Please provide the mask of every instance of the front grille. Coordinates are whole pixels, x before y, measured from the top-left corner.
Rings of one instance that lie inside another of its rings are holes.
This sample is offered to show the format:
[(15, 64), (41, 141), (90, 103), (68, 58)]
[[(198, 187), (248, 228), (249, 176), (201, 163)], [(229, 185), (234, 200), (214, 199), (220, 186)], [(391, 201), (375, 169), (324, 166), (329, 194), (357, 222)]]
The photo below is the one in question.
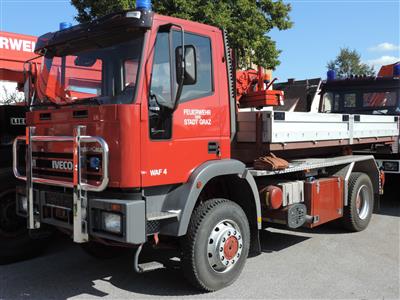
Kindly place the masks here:
[(70, 229), (73, 223), (73, 195), (71, 190), (57, 191), (51, 191), (47, 190), (45, 191), (37, 191), (40, 196), (41, 212), (42, 212), (41, 217), (43, 222), (46, 223), (65, 228)]
[(73, 158), (73, 154), (71, 153), (63, 153), (45, 152), (32, 152), (32, 156), (34, 157), (49, 158), (59, 158), (68, 159), (72, 160)]
[(44, 192), (44, 201), (47, 205), (51, 205), (55, 206), (60, 207), (71, 209), (73, 208), (73, 199), (72, 194), (65, 194), (53, 192), (49, 192), (48, 191)]
[[(33, 176), (39, 178), (47, 178), (63, 180), (72, 182), (73, 176), (73, 155), (70, 153), (39, 152), (38, 152), (32, 152), (33, 163), (32, 168), (33, 172)], [(85, 171), (85, 168), (82, 173), (84, 179), (91, 181), (102, 181), (101, 172), (96, 171)], [(87, 170), (89, 166), (89, 161), (86, 165), (86, 170)], [(92, 156), (100, 156), (96, 155), (89, 155)]]

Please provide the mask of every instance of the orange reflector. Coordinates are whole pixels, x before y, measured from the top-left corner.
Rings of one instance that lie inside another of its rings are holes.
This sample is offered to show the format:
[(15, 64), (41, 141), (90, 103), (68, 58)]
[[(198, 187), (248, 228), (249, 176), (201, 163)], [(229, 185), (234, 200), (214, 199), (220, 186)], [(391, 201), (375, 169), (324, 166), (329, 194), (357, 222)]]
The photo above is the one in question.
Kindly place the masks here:
[(122, 206), (119, 204), (111, 204), (111, 210), (114, 211), (121, 212), (122, 210)]
[(198, 181), (196, 185), (197, 189), (200, 189), (202, 186), (202, 182), (200, 181)]
[(26, 142), (25, 140), (26, 145), (29, 145), (29, 136), (30, 132), (29, 131), (29, 127), (26, 127)]

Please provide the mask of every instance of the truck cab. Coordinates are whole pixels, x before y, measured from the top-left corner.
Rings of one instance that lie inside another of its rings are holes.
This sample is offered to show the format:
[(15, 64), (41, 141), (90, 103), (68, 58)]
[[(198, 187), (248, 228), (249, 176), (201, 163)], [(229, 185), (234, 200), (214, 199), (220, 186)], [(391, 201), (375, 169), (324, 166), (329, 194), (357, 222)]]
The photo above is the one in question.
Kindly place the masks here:
[(389, 115), (400, 115), (400, 82), (398, 77), (362, 77), (356, 78), (328, 80), (323, 84), (321, 94), (322, 94), (320, 111), (324, 113), (339, 113)]

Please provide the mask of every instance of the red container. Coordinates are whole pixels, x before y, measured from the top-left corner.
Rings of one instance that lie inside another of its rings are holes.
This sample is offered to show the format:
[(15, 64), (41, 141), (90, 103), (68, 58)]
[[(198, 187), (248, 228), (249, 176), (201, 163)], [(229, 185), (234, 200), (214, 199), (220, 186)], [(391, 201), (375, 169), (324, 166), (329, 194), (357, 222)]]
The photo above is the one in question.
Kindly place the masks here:
[(336, 219), (342, 217), (343, 213), (344, 193), (344, 181), (342, 177), (331, 177), (329, 178), (324, 178), (305, 183), (305, 204), (307, 207), (307, 214), (313, 217), (312, 223), (307, 223), (306, 226), (312, 228)]

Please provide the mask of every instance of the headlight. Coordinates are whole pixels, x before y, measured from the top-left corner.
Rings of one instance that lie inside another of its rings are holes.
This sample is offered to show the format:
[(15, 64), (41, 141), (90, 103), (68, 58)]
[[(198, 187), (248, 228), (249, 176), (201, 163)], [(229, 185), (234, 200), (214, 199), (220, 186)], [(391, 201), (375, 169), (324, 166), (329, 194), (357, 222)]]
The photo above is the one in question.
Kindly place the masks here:
[(27, 201), (27, 197), (22, 195), (18, 195), (18, 202), (19, 200), (18, 206), (20, 211), (24, 213), (27, 213), (28, 206)]
[(121, 215), (113, 213), (107, 212), (102, 212), (103, 228), (103, 230), (111, 233), (118, 234), (122, 234), (122, 220)]

